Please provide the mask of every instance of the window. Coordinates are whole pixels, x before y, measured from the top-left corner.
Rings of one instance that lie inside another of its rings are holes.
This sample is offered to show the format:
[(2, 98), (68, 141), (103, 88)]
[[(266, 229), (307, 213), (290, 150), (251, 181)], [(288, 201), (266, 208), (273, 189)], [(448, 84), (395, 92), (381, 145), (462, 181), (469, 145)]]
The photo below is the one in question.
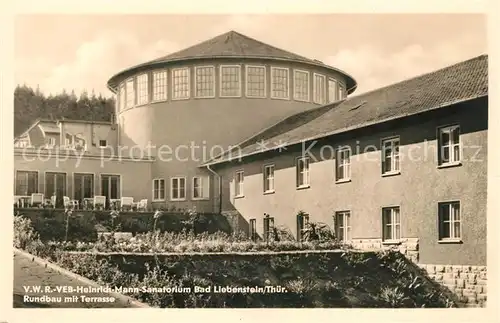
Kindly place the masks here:
[(243, 191), (244, 185), (244, 173), (243, 171), (239, 171), (235, 173), (235, 197), (242, 197), (244, 194), (244, 189)]
[(326, 87), (325, 81), (326, 79), (324, 75), (321, 75), (314, 73), (314, 78), (313, 82), (314, 92), (313, 99), (314, 103), (320, 104), (324, 104), (326, 100), (326, 91), (325, 87)]
[(186, 178), (184, 177), (173, 177), (175, 178), (171, 178), (171, 200), (185, 200), (186, 198)]
[(30, 143), (29, 140), (30, 139), (24, 138), (22, 139), (20, 139), (16, 142), (15, 142), (14, 146), (18, 148), (24, 148), (28, 147)]
[(266, 68), (263, 66), (246, 66), (246, 97), (257, 97), (262, 98), (266, 97)]
[(121, 197), (121, 180), (120, 175), (101, 175), (101, 195), (106, 196), (106, 202), (109, 207), (110, 198), (111, 199), (120, 199)]
[(203, 177), (197, 176), (199, 177), (193, 177), (192, 188), (192, 198), (193, 200), (204, 199), (208, 199), (209, 197), (209, 176)]
[(135, 94), (134, 83), (133, 79), (131, 79), (126, 82), (126, 107), (129, 108), (133, 107), (135, 104)]
[(382, 141), (382, 174), (386, 174), (397, 173), (400, 171), (399, 144), (399, 137), (397, 138), (386, 139)]
[(148, 75), (146, 74), (142, 74), (138, 76), (137, 77), (137, 88), (138, 96), (137, 103), (138, 105), (145, 104), (149, 102), (148, 83)]
[(249, 222), (249, 235), (252, 241), (256, 241), (257, 239), (256, 219), (250, 219)]
[(45, 196), (48, 198), (55, 195), (58, 197), (62, 197), (67, 196), (66, 185), (66, 173), (50, 172), (45, 172)]
[(273, 232), (274, 226), (274, 218), (269, 215), (270, 214), (266, 214), (264, 215), (263, 224), (264, 241), (269, 241), (271, 237), (271, 233)]
[(272, 67), (271, 72), (271, 98), (284, 99), (289, 99), (289, 68), (284, 68)]
[(459, 163), (461, 158), (460, 149), (460, 130), (458, 124), (453, 126), (445, 127), (439, 129), (439, 149), (438, 153), (439, 159), (439, 165), (454, 164)]
[(337, 83), (335, 80), (331, 79), (329, 79), (328, 82), (328, 98), (329, 104), (338, 100), (336, 97), (337, 91)]
[(296, 178), (297, 176), (296, 184), (297, 188), (309, 187), (309, 158), (307, 157), (297, 158), (296, 173)]
[(301, 212), (302, 213), (297, 214), (297, 240), (299, 241), (303, 241), (304, 232), (309, 222), (309, 215), (305, 213)]
[(212, 66), (200, 66), (195, 68), (195, 98), (211, 98), (215, 97), (215, 68)]
[(398, 241), (401, 237), (400, 215), (400, 211), (399, 207), (388, 207), (382, 209), (382, 213), (383, 219), (382, 218), (383, 226), (383, 241)]
[(126, 99), (125, 84), (123, 83), (121, 83), (119, 90), (119, 110), (122, 111), (125, 109), (126, 105)]
[(461, 239), (461, 229), (460, 206), (460, 202), (448, 202), (444, 203), (439, 203), (439, 240), (457, 240)]
[(335, 233), (336, 238), (340, 241), (346, 241), (351, 240), (351, 235), (350, 216), (350, 212), (348, 211), (343, 211), (339, 212), (336, 212), (334, 221)]
[(220, 66), (220, 97), (241, 97), (241, 67), (233, 65), (228, 65), (226, 66)]
[(338, 86), (338, 100), (342, 100), (344, 97), (344, 89), (342, 85), (340, 83)]
[(74, 184), (74, 199), (79, 201), (82, 205), (84, 198), (90, 198), (94, 197), (94, 175), (86, 173), (75, 173), (73, 178)]
[(152, 200), (155, 201), (161, 201), (165, 200), (165, 180), (163, 179), (153, 179), (153, 195)]
[(189, 68), (179, 68), (177, 69), (173, 69), (172, 71), (173, 97), (171, 98), (176, 99), (185, 99), (189, 98), (190, 94), (190, 81)]
[(153, 91), (152, 100), (155, 101), (162, 101), (167, 100), (167, 92), (168, 87), (167, 76), (167, 72), (166, 70), (163, 70), (159, 71), (154, 71), (153, 74), (153, 82), (152, 87), (153, 85)]
[(104, 148), (107, 147), (107, 140), (99, 140), (99, 146), (100, 148)]
[(47, 145), (50, 149), (51, 148), (55, 146), (55, 138), (53, 137), (48, 137), (47, 140)]
[(295, 70), (294, 73), (294, 98), (295, 100), (304, 101), (309, 101), (309, 72), (305, 71)]
[(73, 137), (74, 139), (73, 135), (69, 134), (65, 134), (65, 146), (68, 147), (72, 146), (73, 144)]
[(351, 173), (350, 156), (351, 152), (350, 147), (344, 147), (337, 150), (336, 167), (336, 181), (347, 181), (350, 179)]
[(26, 196), (30, 196), (34, 193), (38, 193), (38, 171), (16, 171), (16, 184), (15, 195)]
[(274, 165), (268, 165), (264, 167), (264, 193), (274, 192)]

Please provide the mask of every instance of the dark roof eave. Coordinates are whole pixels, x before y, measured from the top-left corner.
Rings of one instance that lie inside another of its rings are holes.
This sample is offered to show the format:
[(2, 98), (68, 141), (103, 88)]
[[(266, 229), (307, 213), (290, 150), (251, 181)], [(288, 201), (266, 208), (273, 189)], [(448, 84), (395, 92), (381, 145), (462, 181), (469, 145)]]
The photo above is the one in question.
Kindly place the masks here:
[[(463, 99), (446, 102), (423, 111), (413, 113), (409, 113), (378, 120), (355, 126), (347, 127), (333, 131), (303, 139), (294, 141), (286, 144), (285, 147), (289, 147), (301, 143), (319, 139), (338, 134), (347, 132), (366, 127), (391, 121), (415, 115), (425, 113), (442, 108), (451, 106), (465, 102), (489, 96), (487, 92), (486, 94), (477, 95)], [(222, 164), (231, 162), (236, 160), (240, 160), (247, 157), (256, 155), (275, 150), (275, 148), (269, 148), (253, 152), (233, 157), (235, 158), (226, 159), (204, 163), (197, 167), (204, 167)], [(225, 152), (229, 154), (229, 151)]]
[(357, 82), (351, 75), (339, 69), (329, 65), (318, 62), (280, 57), (251, 55), (247, 56), (241, 55), (211, 55), (213, 56), (187, 57), (155, 61), (151, 61), (133, 66), (129, 68), (125, 69), (114, 75), (107, 81), (107, 86), (113, 93), (117, 93), (117, 80), (121, 78), (125, 78), (124, 75), (138, 70), (138, 69), (150, 66), (151, 67), (155, 67), (156, 65), (160, 65), (207, 59), (250, 59), (259, 59), (281, 61), (300, 63), (308, 65), (322, 67), (336, 72), (341, 74), (347, 78), (346, 86), (347, 88), (347, 93), (350, 94), (357, 88)]

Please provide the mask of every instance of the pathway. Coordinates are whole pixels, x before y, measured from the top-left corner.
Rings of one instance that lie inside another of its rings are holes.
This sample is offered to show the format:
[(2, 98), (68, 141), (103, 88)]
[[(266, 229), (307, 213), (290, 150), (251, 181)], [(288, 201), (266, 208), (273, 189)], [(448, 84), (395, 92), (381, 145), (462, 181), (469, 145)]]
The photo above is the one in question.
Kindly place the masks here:
[[(71, 292), (71, 288), (75, 291), (78, 286), (85, 288), (89, 288), (94, 287), (89, 284), (68, 276), (34, 261), (25, 254), (14, 251), (14, 277), (13, 304), (14, 308), (115, 308), (138, 307), (132, 306), (123, 298), (117, 298), (113, 295), (108, 293), (88, 293), (84, 291), (78, 292)], [(95, 299), (82, 299), (82, 296), (91, 297)]]

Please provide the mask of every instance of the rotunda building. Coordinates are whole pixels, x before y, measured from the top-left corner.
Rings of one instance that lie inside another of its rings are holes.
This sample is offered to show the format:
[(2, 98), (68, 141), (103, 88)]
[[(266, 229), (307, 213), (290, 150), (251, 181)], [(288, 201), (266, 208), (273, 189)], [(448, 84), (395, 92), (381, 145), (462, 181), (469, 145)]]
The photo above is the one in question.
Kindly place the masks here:
[(118, 145), (135, 154), (150, 154), (156, 159), (151, 167), (153, 207), (173, 205), (184, 208), (194, 206), (199, 210), (212, 211), (214, 204), (211, 200), (214, 188), (212, 175), (209, 170), (198, 168), (200, 164), (257, 133), (294, 114), (321, 106), (345, 98), (356, 90), (357, 82), (347, 73), (316, 60), (306, 58), (261, 42), (236, 32), (231, 31), (180, 51), (124, 70), (111, 77), (108, 83), (108, 88), (117, 95), (116, 118), (118, 125)]

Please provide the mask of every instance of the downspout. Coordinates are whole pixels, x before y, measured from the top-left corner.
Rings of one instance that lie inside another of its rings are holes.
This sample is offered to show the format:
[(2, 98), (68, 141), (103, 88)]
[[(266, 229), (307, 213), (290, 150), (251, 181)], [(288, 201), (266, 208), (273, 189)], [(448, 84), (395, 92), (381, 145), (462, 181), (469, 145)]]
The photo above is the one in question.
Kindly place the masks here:
[(218, 209), (219, 208), (218, 213), (221, 214), (222, 212), (222, 176), (214, 171), (214, 170), (210, 168), (210, 165), (206, 165), (208, 171), (218, 178), (218, 184), (219, 188), (218, 191), (219, 205)]

